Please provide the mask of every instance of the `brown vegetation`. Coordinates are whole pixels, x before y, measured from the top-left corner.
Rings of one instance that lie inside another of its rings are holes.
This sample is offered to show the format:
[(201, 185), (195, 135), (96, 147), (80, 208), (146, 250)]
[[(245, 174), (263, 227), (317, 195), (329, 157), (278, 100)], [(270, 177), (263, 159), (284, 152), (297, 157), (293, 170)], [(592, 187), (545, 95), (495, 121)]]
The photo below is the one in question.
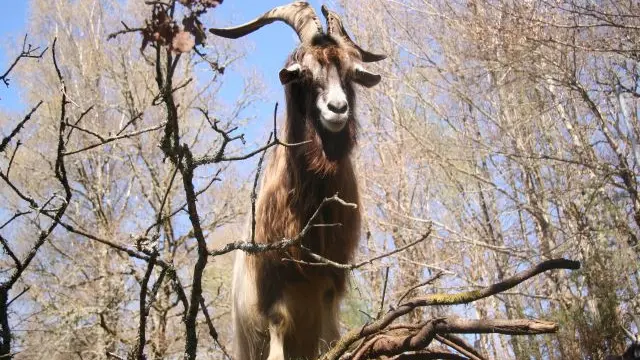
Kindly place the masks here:
[[(417, 1), (340, 1), (344, 22), (333, 12), (323, 9), (329, 28), (340, 33), (339, 45), (354, 44), (343, 28), (349, 28), (362, 47), (382, 50), (389, 58), (367, 67), (372, 72), (358, 73), (364, 85), (381, 82), (370, 90), (353, 89), (360, 126), (349, 127), (342, 144), (332, 149), (320, 129), (284, 123), (283, 135), (276, 136), (276, 115), (259, 114), (265, 132), (274, 131), (270, 140), (244, 138), (241, 131), (256, 124), (246, 111), (261, 91), (252, 78), (238, 102), (225, 107), (217, 91), (242, 54), (235, 44), (207, 34), (221, 1), (31, 1), (26, 40), (10, 50), (16, 51), (0, 79), (20, 93), (27, 108), (20, 115), (3, 110), (0, 161), (0, 357), (20, 359), (122, 359), (227, 358), (232, 341), (230, 251), (268, 260), (298, 275), (350, 274), (340, 315), (341, 339), (323, 355), (327, 359), (364, 359), (385, 356), (395, 359), (603, 359), (607, 356), (629, 357), (634, 348), (625, 331), (637, 336), (638, 330), (622, 314), (640, 314), (638, 244), (640, 213), (638, 190), (640, 148), (638, 67), (640, 12), (637, 2)], [(250, 201), (256, 191), (264, 198), (286, 176), (293, 194), (280, 194), (275, 198), (297, 197), (297, 223), (270, 231), (261, 225), (268, 201)], [(321, 231), (337, 238), (350, 228), (356, 258), (307, 241)], [(273, 158), (297, 164), (295, 168), (340, 178), (340, 187), (357, 172), (359, 181), (346, 189), (320, 189), (313, 177), (299, 175)], [(249, 167), (269, 149), (272, 160), (261, 188), (253, 187), (256, 173), (245, 177), (239, 161)], [(354, 221), (342, 227), (324, 227), (354, 211), (346, 203), (357, 203), (361, 227)], [(379, 55), (356, 49), (362, 60), (380, 60)], [(298, 76), (290, 61), (280, 79)], [(340, 172), (349, 153), (354, 157), (346, 174)], [(247, 217), (256, 221), (255, 231), (244, 231)], [(297, 301), (302, 311), (322, 305)], [(291, 101), (298, 93), (295, 83), (288, 83)], [(300, 63), (307, 48), (289, 58)], [(328, 52), (327, 60), (342, 59), (340, 53)], [(311, 23), (303, 32), (312, 34), (319, 28)], [(307, 147), (288, 145), (311, 140)], [(308, 333), (319, 327), (310, 323)]]

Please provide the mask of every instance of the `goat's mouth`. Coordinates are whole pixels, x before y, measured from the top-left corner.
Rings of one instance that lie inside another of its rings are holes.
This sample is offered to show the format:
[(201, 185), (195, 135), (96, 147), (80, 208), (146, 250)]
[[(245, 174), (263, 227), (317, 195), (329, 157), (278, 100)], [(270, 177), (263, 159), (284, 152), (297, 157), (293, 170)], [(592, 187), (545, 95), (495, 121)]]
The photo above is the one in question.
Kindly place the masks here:
[[(341, 131), (345, 126), (347, 124), (348, 116), (347, 114), (337, 114), (329, 111), (320, 111), (320, 121), (323, 127), (328, 131), (336, 133)], [(329, 114), (324, 113), (329, 112)]]

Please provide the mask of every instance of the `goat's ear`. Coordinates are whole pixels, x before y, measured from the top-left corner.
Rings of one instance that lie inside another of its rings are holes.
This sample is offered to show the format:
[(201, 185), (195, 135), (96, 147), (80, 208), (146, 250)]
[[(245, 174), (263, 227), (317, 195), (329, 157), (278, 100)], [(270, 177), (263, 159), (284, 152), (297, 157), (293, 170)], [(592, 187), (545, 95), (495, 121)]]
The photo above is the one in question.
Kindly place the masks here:
[(298, 80), (302, 77), (302, 69), (301, 64), (295, 63), (279, 71), (279, 78), (282, 85), (285, 85), (291, 82)]
[(381, 80), (381, 76), (378, 74), (372, 73), (363, 68), (361, 65), (356, 65), (354, 68), (354, 79), (353, 77), (354, 82), (369, 88), (374, 86), (378, 84)]

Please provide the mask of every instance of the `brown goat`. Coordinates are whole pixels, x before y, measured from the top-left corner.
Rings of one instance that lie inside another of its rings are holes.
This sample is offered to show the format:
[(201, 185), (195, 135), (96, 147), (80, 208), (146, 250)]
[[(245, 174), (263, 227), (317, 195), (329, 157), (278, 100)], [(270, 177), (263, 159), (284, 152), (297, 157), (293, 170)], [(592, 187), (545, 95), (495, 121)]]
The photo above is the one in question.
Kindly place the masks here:
[[(302, 43), (291, 55), (279, 75), (286, 94), (286, 117), (281, 138), (288, 143), (308, 142), (299, 146), (276, 148), (264, 175), (256, 205), (255, 240), (260, 243), (271, 243), (298, 235), (325, 198), (338, 193), (343, 201), (359, 204), (358, 188), (350, 156), (356, 142), (358, 125), (354, 116), (355, 98), (353, 82), (370, 88), (380, 82), (380, 76), (364, 70), (362, 63), (381, 60), (384, 56), (370, 53), (357, 46), (344, 31), (339, 16), (322, 6), (328, 25), (326, 35), (312, 8), (305, 2), (296, 2), (289, 5), (277, 7), (255, 20), (235, 28), (210, 30), (217, 35), (232, 38), (243, 36), (275, 20), (284, 21), (297, 31)], [(339, 263), (348, 263), (352, 258), (360, 236), (360, 210), (334, 203), (324, 205), (314, 223), (342, 225), (313, 227), (301, 241), (302, 248), (293, 246), (283, 251), (275, 251), (254, 255), (238, 252), (235, 260), (233, 280), (233, 317), (235, 354), (238, 360), (261, 359), (313, 359), (329, 344), (339, 338), (338, 305), (345, 292), (348, 274), (345, 270), (326, 266), (307, 266), (298, 261), (312, 262), (309, 251)]]

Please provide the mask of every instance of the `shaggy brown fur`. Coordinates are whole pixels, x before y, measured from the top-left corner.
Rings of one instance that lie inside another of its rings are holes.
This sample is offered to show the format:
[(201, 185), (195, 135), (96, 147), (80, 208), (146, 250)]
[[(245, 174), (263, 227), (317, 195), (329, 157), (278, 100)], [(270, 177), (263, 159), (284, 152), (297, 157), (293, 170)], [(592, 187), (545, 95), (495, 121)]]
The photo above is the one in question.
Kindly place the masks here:
[[(285, 122), (284, 137), (288, 143), (297, 143), (311, 139), (311, 143), (296, 147), (278, 147), (264, 175), (264, 179), (256, 209), (256, 240), (264, 243), (279, 241), (284, 237), (292, 237), (298, 234), (324, 199), (338, 193), (342, 199), (348, 202), (359, 204), (359, 196), (354, 172), (349, 156), (356, 142), (357, 122), (351, 115), (345, 128), (340, 133), (331, 133), (320, 124), (314, 101), (316, 95), (309, 83), (310, 79), (306, 79), (302, 82), (290, 83), (285, 88), (287, 103), (287, 118)], [(297, 247), (293, 247), (284, 252), (274, 252), (251, 257), (258, 270), (260, 309), (266, 313), (282, 290), (282, 284), (288, 282), (306, 281), (313, 276), (332, 277), (337, 295), (343, 294), (345, 288), (346, 274), (344, 270), (327, 267), (311, 267), (280, 260), (286, 258), (314, 262)], [(317, 222), (327, 224), (339, 223), (343, 226), (313, 228), (302, 242), (303, 246), (320, 255), (337, 262), (345, 263), (351, 260), (359, 237), (360, 225), (360, 214), (358, 209), (348, 208), (336, 203), (325, 206)], [(326, 48), (301, 49), (294, 54), (288, 64), (295, 60), (301, 60), (307, 51), (313, 51), (313, 55), (323, 65), (332, 62), (340, 67), (345, 61), (337, 47), (333, 46)], [(350, 106), (355, 106), (355, 95), (351, 84), (347, 82), (345, 88)]]
[[(325, 67), (331, 64), (338, 70), (349, 107), (349, 116), (345, 127), (337, 133), (326, 130), (319, 119), (319, 111), (315, 103), (323, 81), (312, 77), (312, 71), (303, 72), (303, 79), (285, 85), (287, 108), (282, 137), (288, 144), (311, 140), (308, 144), (292, 147), (277, 146), (264, 174), (256, 208), (255, 240), (261, 243), (271, 243), (298, 235), (324, 199), (338, 193), (344, 201), (359, 204), (357, 209), (334, 203), (325, 205), (315, 224), (341, 224), (341, 226), (313, 227), (302, 241), (302, 245), (317, 254), (340, 263), (347, 263), (351, 261), (360, 236), (361, 216), (358, 189), (350, 155), (356, 143), (358, 125), (353, 114), (355, 95), (351, 79), (352, 59), (359, 60), (359, 52), (342, 46), (326, 36), (310, 46), (301, 46), (289, 58), (286, 67), (295, 62), (303, 63), (306, 56), (313, 56), (315, 66)], [(339, 336), (337, 315), (340, 300), (346, 291), (347, 271), (327, 266), (319, 267), (281, 260), (284, 258), (314, 262), (301, 248), (292, 247), (283, 251), (262, 253), (257, 255), (238, 253), (234, 273), (234, 322), (236, 330), (236, 355), (240, 359), (268, 359), (315, 358), (318, 354), (320, 342), (336, 340)]]

